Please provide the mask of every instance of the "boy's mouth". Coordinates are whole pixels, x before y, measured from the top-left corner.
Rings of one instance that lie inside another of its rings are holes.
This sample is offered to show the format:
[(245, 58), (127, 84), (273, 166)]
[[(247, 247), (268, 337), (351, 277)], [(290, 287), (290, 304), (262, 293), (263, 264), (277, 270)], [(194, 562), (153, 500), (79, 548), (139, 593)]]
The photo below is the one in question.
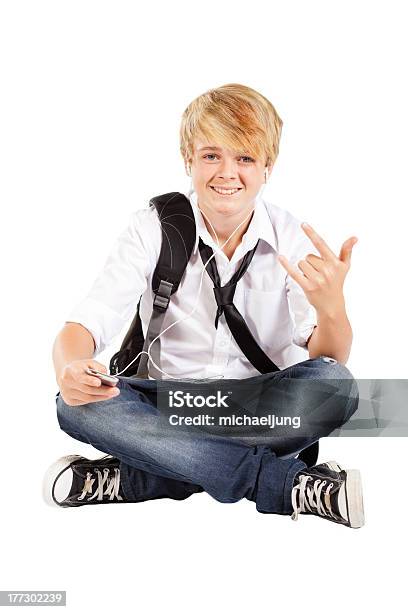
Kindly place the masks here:
[(213, 186), (210, 185), (210, 188), (219, 195), (222, 196), (230, 196), (234, 195), (239, 192), (243, 188), (224, 188)]

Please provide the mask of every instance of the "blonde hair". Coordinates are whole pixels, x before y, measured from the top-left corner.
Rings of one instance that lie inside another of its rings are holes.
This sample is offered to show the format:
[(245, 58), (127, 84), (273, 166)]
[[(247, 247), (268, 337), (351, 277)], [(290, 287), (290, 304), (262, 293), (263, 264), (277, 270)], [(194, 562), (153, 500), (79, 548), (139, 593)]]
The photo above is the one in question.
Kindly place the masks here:
[(180, 130), (180, 150), (186, 164), (191, 163), (194, 153), (194, 138), (225, 146), (232, 150), (247, 154), (259, 159), (263, 158), (267, 166), (275, 162), (279, 152), (279, 143), (283, 123), (271, 102), (257, 91), (245, 85), (231, 83), (207, 91), (192, 101), (183, 113)]

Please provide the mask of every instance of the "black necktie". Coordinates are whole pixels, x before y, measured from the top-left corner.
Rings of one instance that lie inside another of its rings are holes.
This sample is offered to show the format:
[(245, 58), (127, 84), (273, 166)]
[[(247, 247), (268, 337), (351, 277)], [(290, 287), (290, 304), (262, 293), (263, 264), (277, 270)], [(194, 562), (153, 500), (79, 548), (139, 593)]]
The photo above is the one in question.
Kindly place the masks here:
[[(263, 373), (278, 371), (279, 369), (269, 358), (260, 347), (257, 343), (243, 318), (233, 303), (233, 298), (235, 293), (236, 285), (247, 269), (251, 261), (259, 242), (259, 239), (254, 248), (245, 255), (238, 270), (226, 284), (222, 288), (220, 285), (220, 280), (214, 256), (206, 267), (208, 273), (214, 284), (214, 292), (217, 305), (217, 311), (215, 321), (215, 327), (218, 328), (218, 319), (224, 311), (227, 324), (235, 340), (243, 353), (256, 369)], [(200, 253), (204, 266), (213, 254), (212, 249), (199, 238), (199, 245)]]

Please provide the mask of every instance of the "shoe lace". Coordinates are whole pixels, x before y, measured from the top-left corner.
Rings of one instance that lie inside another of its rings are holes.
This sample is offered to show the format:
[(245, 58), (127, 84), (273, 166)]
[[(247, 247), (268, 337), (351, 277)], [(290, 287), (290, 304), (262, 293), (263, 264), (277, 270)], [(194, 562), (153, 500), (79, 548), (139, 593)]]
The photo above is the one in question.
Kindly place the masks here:
[[(334, 518), (338, 518), (332, 511), (330, 492), (335, 483), (332, 482), (328, 485), (322, 497), (323, 488), (327, 481), (326, 480), (316, 479), (312, 487), (308, 481), (313, 477), (306, 475), (299, 475), (299, 484), (293, 487), (291, 496), (292, 506), (294, 511), (290, 518), (297, 521), (299, 512), (312, 512), (317, 511), (318, 514), (325, 517), (330, 516)], [(297, 492), (299, 500), (297, 500)]]
[[(91, 472), (87, 472), (86, 478), (84, 482), (84, 486), (78, 500), (82, 500), (88, 493), (93, 495), (87, 499), (91, 500), (97, 497), (98, 501), (102, 500), (104, 495), (109, 495), (109, 499), (112, 500), (116, 497), (119, 501), (124, 499), (119, 494), (120, 476), (120, 472), (119, 468), (115, 467), (113, 476), (110, 475), (110, 468), (104, 468), (103, 473), (103, 477), (100, 470), (96, 467), (93, 471), (97, 473), (98, 483), (95, 491), (93, 494), (92, 493), (92, 488), (95, 481)], [(106, 488), (104, 492), (104, 485), (107, 483)]]

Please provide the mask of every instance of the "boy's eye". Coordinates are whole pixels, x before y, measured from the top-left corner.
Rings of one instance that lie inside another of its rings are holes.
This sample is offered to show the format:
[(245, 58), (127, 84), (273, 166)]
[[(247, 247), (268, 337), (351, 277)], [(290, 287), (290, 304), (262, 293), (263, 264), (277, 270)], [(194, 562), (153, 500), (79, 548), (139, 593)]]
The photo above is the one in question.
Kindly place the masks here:
[[(238, 158), (246, 160), (245, 163), (251, 163), (255, 161), (254, 159), (248, 156), (242, 155)], [(203, 156), (205, 157), (203, 158), (216, 157), (216, 155), (214, 154), (207, 154)]]

